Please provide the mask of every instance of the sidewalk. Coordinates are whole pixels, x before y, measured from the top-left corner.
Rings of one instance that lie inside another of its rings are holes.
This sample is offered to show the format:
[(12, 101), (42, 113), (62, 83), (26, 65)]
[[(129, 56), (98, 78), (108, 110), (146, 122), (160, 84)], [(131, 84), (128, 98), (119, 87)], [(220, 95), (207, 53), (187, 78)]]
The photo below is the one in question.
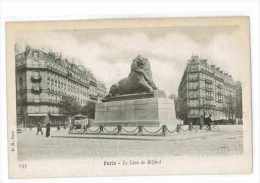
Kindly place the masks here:
[(181, 141), (182, 140), (198, 139), (202, 139), (206, 137), (209, 137), (224, 136), (229, 134), (225, 132), (227, 131), (212, 131), (202, 130), (200, 131), (187, 131), (171, 134), (165, 135), (167, 136), (155, 135), (156, 136), (148, 135), (131, 135), (121, 134), (117, 135), (103, 134), (71, 134), (59, 132), (54, 133), (53, 132), (51, 137), (56, 138), (71, 138), (100, 139), (122, 140), (138, 140), (151, 141), (170, 140), (170, 141), (175, 140)]
[(54, 128), (51, 131), (51, 138), (47, 138), (43, 135), (36, 135), (36, 130), (28, 131), (18, 134), (18, 157), (20, 160), (41, 159), (55, 159), (59, 158), (63, 159), (85, 157), (114, 157), (115, 155), (126, 156), (158, 156), (169, 155), (173, 156), (190, 155), (217, 155), (238, 154), (243, 152), (243, 131), (242, 127), (234, 127), (224, 126), (226, 127), (221, 127), (219, 131), (187, 131), (174, 134), (170, 136), (149, 136), (103, 135), (94, 134), (92, 135), (68, 135), (67, 131), (63, 129), (58, 130)]

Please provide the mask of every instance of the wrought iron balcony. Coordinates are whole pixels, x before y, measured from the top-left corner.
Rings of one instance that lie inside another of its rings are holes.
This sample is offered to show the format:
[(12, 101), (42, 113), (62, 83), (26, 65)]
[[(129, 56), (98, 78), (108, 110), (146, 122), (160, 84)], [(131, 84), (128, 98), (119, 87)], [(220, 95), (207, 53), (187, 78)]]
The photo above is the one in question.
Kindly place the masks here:
[(199, 96), (197, 95), (195, 96), (189, 96), (190, 101), (191, 100), (195, 100), (199, 98)]
[(206, 96), (206, 98), (205, 96), (206, 100), (214, 100), (214, 97), (212, 96)]
[(191, 91), (195, 91), (199, 89), (199, 87), (197, 86), (195, 87), (189, 87), (188, 89)]
[(195, 82), (199, 81), (199, 77), (190, 77), (189, 80), (189, 82)]
[(206, 87), (205, 90), (208, 92), (212, 92), (213, 90), (213, 88)]
[(96, 95), (91, 94), (89, 95), (90, 99), (95, 100), (99, 99), (98, 98), (98, 96)]
[(209, 79), (205, 79), (205, 83), (210, 84), (214, 83), (213, 82), (213, 81)]
[(216, 87), (220, 89), (224, 88), (223, 87), (223, 85), (219, 84), (217, 84)]
[(33, 86), (31, 90), (33, 94), (34, 93), (38, 93), (37, 94), (41, 93), (42, 90), (40, 86)]
[(41, 74), (33, 74), (31, 77), (31, 81), (34, 82), (41, 82), (41, 78), (42, 79), (40, 75)]

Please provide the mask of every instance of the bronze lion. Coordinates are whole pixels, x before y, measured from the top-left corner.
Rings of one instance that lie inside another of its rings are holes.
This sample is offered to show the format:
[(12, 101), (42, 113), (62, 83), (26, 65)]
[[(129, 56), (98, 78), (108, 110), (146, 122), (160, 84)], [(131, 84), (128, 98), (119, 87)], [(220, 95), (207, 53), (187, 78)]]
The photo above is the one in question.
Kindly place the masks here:
[(155, 90), (157, 90), (157, 88), (153, 81), (152, 77), (151, 66), (150, 68), (150, 63), (147, 58), (141, 57), (143, 56), (138, 55), (132, 62), (131, 67), (131, 71), (127, 78), (125, 78), (121, 80), (117, 83), (111, 86), (108, 96), (109, 97), (110, 97), (127, 94), (144, 93), (151, 93)]

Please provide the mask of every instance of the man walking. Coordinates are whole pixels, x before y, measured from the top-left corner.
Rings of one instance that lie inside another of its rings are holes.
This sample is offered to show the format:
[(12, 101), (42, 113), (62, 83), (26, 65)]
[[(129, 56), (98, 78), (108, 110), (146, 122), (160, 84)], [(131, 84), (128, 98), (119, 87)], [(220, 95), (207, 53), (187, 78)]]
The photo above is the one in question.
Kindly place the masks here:
[(212, 122), (211, 118), (211, 114), (209, 114), (209, 115), (205, 120), (206, 125), (208, 126), (208, 130), (211, 131), (211, 126)]
[(39, 135), (37, 134), (41, 133), (41, 135), (43, 135), (42, 126), (40, 122), (38, 122), (37, 125), (37, 131), (36, 135)]
[(189, 131), (192, 131), (193, 127), (193, 122), (190, 122), (188, 128)]
[(200, 130), (202, 130), (204, 123), (204, 116), (202, 114), (200, 117), (200, 121), (199, 126), (200, 124)]
[(50, 122), (48, 122), (46, 126), (46, 137), (48, 138), (50, 135)]

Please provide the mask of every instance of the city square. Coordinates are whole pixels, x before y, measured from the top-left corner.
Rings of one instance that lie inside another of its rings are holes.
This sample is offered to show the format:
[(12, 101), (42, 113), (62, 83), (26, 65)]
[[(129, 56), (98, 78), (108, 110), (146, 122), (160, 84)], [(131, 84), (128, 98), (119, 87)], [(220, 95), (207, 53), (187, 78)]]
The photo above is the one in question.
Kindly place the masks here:
[[(224, 72), (214, 65), (209, 65), (205, 59), (193, 56), (189, 59), (178, 89), (178, 96), (173, 95), (169, 96), (154, 83), (149, 59), (140, 55), (131, 60), (129, 76), (118, 80), (107, 91), (105, 85), (100, 81), (96, 80), (91, 71), (80, 65), (76, 65), (52, 52), (45, 52), (41, 50), (27, 47), (24, 53), (17, 55), (18, 79), (17, 83), (19, 95), (17, 99), (19, 106), (18, 113), (20, 113), (17, 123), (19, 127), (18, 140), (18, 160), (61, 158), (125, 156), (178, 156), (191, 155), (198, 156), (237, 154), (241, 154), (243, 150), (242, 140), (243, 138), (241, 90), (240, 82), (235, 82), (230, 74)], [(32, 87), (31, 91), (27, 89), (27, 95), (23, 91), (25, 87)], [(29, 73), (29, 82), (26, 78)], [(42, 66), (39, 62), (43, 62)]]
[[(11, 175), (22, 177), (99, 176), (128, 175), (148, 175), (184, 173), (245, 173), (251, 171), (252, 149), (250, 138), (252, 127), (250, 101), (250, 75), (240, 75), (249, 69), (246, 42), (243, 49), (237, 47), (242, 35), (246, 33), (248, 23), (247, 19), (241, 18), (235, 20), (223, 18), (228, 24), (202, 27), (195, 25), (193, 21), (203, 22), (208, 25), (210, 19), (184, 21), (187, 26), (173, 24), (166, 28), (158, 19), (136, 28), (93, 29), (88, 27), (82, 28), (39, 31), (17, 32), (10, 51), (13, 55), (9, 72), (15, 81), (9, 84), (8, 98), (11, 102), (7, 109), (13, 112), (8, 114), (10, 137), (9, 145), (10, 149), (9, 158)], [(229, 49), (223, 55), (223, 45), (227, 45)], [(218, 43), (219, 35), (225, 35)], [(237, 21), (237, 27), (232, 26)], [(225, 36), (233, 37), (227, 40)]]
[(55, 128), (51, 129), (52, 138), (47, 138), (43, 135), (36, 135), (36, 129), (28, 130), (18, 134), (18, 160), (25, 160), (56, 159), (72, 159), (94, 157), (121, 157), (128, 156), (126, 157), (136, 156), (140, 157), (159, 156), (183, 156), (187, 155), (192, 156), (208, 156), (217, 155), (221, 156), (239, 154), (243, 153), (243, 134), (241, 125), (222, 125), (218, 129), (210, 131), (205, 130), (199, 131), (187, 131), (167, 137), (144, 137), (137, 140), (129, 138), (128, 139), (112, 138), (106, 137), (98, 138), (99, 135), (91, 135), (68, 137), (66, 138), (67, 134), (67, 130), (61, 129), (59, 131)]

